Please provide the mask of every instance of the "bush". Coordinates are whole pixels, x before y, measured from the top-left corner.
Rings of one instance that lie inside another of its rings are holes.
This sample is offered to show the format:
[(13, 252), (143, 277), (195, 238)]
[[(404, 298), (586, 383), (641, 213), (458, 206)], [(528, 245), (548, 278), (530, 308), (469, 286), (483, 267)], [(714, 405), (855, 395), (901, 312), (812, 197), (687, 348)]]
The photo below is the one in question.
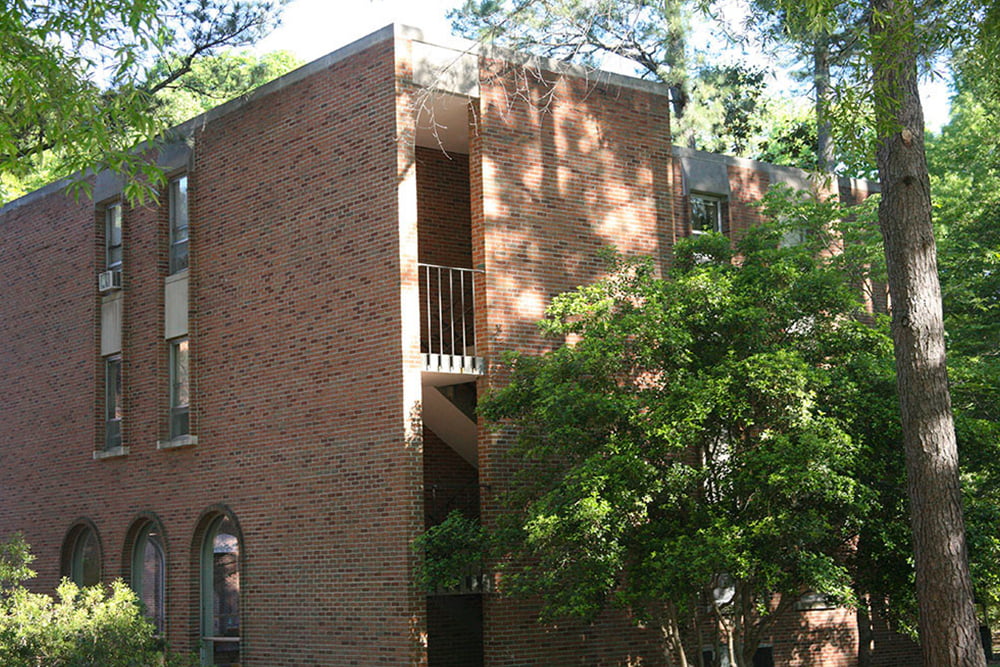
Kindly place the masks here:
[(182, 664), (179, 658), (166, 656), (155, 626), (143, 613), (135, 593), (122, 580), (117, 580), (108, 587), (101, 585), (83, 588), (64, 578), (54, 596), (30, 592), (22, 583), (35, 575), (28, 567), (32, 557), (22, 536), (15, 535), (0, 545), (0, 663), (6, 667), (159, 667)]

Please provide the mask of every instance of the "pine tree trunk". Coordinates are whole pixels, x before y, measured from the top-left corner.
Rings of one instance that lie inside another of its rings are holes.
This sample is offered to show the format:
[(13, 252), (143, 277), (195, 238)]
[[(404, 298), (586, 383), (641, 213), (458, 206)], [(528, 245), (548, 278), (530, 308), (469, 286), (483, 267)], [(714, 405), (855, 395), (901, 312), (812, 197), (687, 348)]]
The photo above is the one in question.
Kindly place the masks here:
[(879, 219), (885, 245), (892, 310), (892, 321), (911, 512), (919, 612), (919, 632), (925, 667), (985, 666), (985, 657), (979, 641), (968, 566), (956, 446), (946, 372), (942, 314), (931, 215), (930, 187), (923, 141), (924, 123), (917, 87), (913, 0), (873, 0), (872, 32), (876, 117), (878, 132), (877, 161), (882, 190)]
[(830, 63), (829, 36), (822, 32), (815, 37), (813, 54), (814, 60), (813, 77), (816, 97), (815, 108), (817, 127), (817, 168), (822, 173), (831, 173), (835, 166), (834, 147), (832, 137), (832, 130), (829, 116), (830, 94)]

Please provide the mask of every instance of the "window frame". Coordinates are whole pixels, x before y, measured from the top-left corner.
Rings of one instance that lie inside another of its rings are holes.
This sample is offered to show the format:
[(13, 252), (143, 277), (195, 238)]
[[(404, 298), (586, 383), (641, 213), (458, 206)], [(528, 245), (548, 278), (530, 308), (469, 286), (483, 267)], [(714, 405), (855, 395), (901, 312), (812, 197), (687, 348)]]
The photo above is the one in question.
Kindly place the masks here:
[[(168, 433), (171, 440), (191, 435), (190, 420), (191, 390), (190, 365), (190, 338), (185, 336), (168, 340), (169, 370), (169, 424)], [(183, 346), (184, 364), (180, 363), (182, 348)], [(182, 396), (187, 398), (185, 402), (181, 403)], [(179, 379), (178, 375), (183, 375), (183, 379)]]
[[(103, 550), (99, 534), (94, 525), (88, 520), (83, 520), (72, 527), (67, 534), (63, 544), (62, 567), (62, 575), (75, 583), (81, 588), (100, 584), (103, 580)], [(90, 555), (96, 568), (96, 572), (91, 572), (95, 577), (91, 580), (87, 578), (88, 570), (86, 565), (88, 541), (93, 548)]]
[[(166, 612), (166, 549), (162, 529), (156, 521), (148, 520), (140, 525), (132, 546), (131, 559), (131, 587), (135, 594), (144, 605), (146, 614), (154, 624), (160, 637), (165, 634)], [(146, 547), (152, 544), (158, 557), (158, 564), (152, 597), (155, 601), (155, 608), (151, 610), (145, 600), (146, 572)]]
[[(243, 542), (242, 533), (235, 518), (226, 513), (221, 513), (211, 518), (206, 527), (200, 547), (199, 560), (199, 595), (201, 660), (203, 665), (217, 665), (215, 658), (216, 646), (220, 644), (235, 646), (235, 661), (221, 664), (239, 664), (242, 656), (242, 600), (240, 580), (243, 568)], [(216, 614), (217, 601), (216, 584), (217, 565), (216, 560), (216, 541), (220, 534), (229, 535), (235, 539), (235, 573), (236, 577), (235, 614)], [(235, 634), (215, 634), (216, 616), (220, 618), (235, 616)], [(224, 533), (222, 527), (227, 529)]]
[[(119, 352), (104, 357), (104, 423), (105, 427), (104, 440), (104, 449), (107, 451), (123, 445), (122, 427), (123, 423), (123, 412), (122, 399), (123, 395), (122, 356)], [(112, 382), (112, 370), (115, 370), (115, 381)]]
[(187, 173), (173, 178), (169, 182), (168, 212), (169, 222), (169, 276), (189, 269), (189, 229), (190, 225), (189, 212), (188, 181)]
[[(725, 227), (723, 219), (725, 205), (728, 200), (725, 196), (715, 194), (698, 192), (691, 192), (689, 195), (689, 208), (690, 214), (689, 225), (692, 235), (704, 234), (710, 232), (714, 232), (723, 234)], [(696, 216), (695, 211), (696, 201), (714, 204), (715, 212), (714, 221), (711, 229), (705, 229), (701, 227), (696, 228), (695, 225)]]
[[(123, 208), (121, 202), (111, 202), (104, 209), (105, 233), (105, 266), (107, 270), (121, 271), (123, 262)], [(117, 240), (113, 231), (117, 227)]]

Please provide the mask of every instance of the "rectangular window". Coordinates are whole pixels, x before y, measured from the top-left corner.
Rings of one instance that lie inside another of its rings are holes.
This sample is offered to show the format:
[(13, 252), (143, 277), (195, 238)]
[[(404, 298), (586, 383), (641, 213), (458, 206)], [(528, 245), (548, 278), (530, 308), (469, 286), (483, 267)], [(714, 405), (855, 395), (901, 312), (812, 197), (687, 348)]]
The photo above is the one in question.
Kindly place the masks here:
[(121, 355), (105, 357), (105, 448), (109, 449), (122, 446), (122, 440), (121, 427), (123, 415), (122, 408), (122, 392)]
[(187, 338), (181, 338), (170, 341), (170, 439), (189, 435), (190, 380), (189, 371), (189, 342)]
[(752, 663), (753, 667), (774, 667), (774, 662), (773, 647), (769, 646), (760, 646), (755, 652), (752, 659)]
[(712, 231), (722, 233), (723, 229), (722, 220), (724, 199), (717, 197), (692, 193), (690, 197), (691, 217), (691, 228), (693, 233), (698, 234)]
[(169, 190), (170, 247), (169, 268), (171, 275), (188, 268), (188, 243), (189, 239), (188, 200), (188, 181), (187, 176), (181, 176), (170, 181)]
[(122, 262), (122, 205), (117, 203), (108, 206), (105, 211), (105, 234), (106, 256), (106, 269), (111, 270), (120, 270)]

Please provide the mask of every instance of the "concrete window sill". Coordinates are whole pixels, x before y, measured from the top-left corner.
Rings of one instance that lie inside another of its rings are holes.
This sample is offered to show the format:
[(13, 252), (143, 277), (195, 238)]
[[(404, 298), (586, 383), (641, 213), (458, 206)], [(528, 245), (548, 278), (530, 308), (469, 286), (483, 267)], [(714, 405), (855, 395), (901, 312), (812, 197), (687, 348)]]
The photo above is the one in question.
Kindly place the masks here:
[(129, 447), (125, 446), (118, 446), (107, 449), (95, 451), (93, 453), (93, 460), (101, 460), (111, 458), (115, 458), (127, 456), (129, 453)]
[(186, 435), (176, 437), (170, 440), (157, 442), (157, 449), (160, 450), (173, 449), (196, 445), (199, 442), (197, 436), (193, 435)]

